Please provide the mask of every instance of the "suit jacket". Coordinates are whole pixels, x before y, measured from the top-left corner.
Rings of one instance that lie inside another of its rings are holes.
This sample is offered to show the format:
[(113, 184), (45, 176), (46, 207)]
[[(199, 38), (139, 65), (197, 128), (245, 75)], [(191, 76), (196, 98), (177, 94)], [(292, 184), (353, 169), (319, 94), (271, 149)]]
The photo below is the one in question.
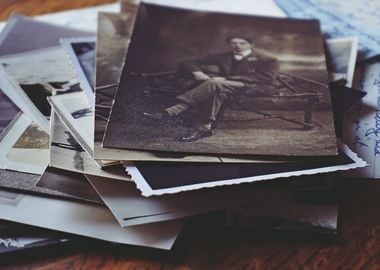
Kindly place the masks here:
[(180, 63), (180, 70), (187, 73), (191, 73), (197, 71), (202, 71), (206, 73), (213, 73), (218, 76), (226, 77), (227, 79), (241, 81), (247, 84), (258, 84), (271, 82), (278, 74), (279, 66), (278, 62), (276, 59), (254, 51), (239, 61), (235, 60), (232, 52), (228, 52), (226, 53), (222, 53), (209, 55), (202, 57), (189, 60)]

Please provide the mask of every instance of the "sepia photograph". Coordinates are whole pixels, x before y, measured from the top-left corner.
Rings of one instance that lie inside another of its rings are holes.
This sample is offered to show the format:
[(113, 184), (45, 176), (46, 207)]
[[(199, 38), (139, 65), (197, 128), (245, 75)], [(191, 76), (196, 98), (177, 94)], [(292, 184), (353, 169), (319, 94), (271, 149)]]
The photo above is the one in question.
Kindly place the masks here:
[[(119, 78), (121, 73), (125, 55), (128, 47), (134, 21), (136, 16), (136, 12), (128, 12), (123, 14), (109, 13), (99, 13), (98, 20), (98, 29), (96, 53), (96, 77), (95, 100), (95, 127), (94, 158), (109, 159), (110, 157), (101, 146), (104, 134), (111, 109)], [(116, 158), (111, 155), (111, 159)], [(114, 154), (117, 155), (116, 150)]]
[(318, 21), (312, 20), (277, 19), (265, 17), (247, 16), (184, 10), (145, 4), (141, 4), (110, 117), (102, 146), (113, 148), (196, 153), (289, 156), (333, 156), (338, 154), (336, 143), (323, 40)]

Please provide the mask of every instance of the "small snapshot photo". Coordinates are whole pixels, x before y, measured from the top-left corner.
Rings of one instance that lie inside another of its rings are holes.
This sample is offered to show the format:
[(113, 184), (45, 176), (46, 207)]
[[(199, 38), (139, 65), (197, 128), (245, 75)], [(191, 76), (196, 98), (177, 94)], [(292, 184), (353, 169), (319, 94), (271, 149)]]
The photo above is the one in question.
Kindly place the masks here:
[(95, 71), (96, 43), (96, 37), (79, 37), (73, 38), (61, 39), (61, 43), (76, 74), (80, 82), (80, 86), (86, 94), (91, 102), (94, 98)]
[(337, 150), (323, 39), (320, 32), (319, 22), (315, 20), (296, 20), (202, 12), (142, 4), (139, 10), (131, 42), (103, 142), (104, 147), (193, 153), (286, 156), (337, 156)]

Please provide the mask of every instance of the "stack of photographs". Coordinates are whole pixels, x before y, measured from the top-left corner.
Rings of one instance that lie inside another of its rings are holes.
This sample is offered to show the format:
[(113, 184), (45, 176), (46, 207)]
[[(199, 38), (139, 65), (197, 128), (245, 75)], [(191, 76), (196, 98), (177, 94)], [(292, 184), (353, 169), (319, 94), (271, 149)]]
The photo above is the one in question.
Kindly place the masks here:
[[(54, 232), (39, 231), (34, 234), (19, 235), (20, 240), (1, 239), (0, 252), (15, 251), (19, 241), (24, 247), (75, 241), (83, 236), (116, 243), (170, 250), (188, 219), (203, 214), (219, 213), (214, 226), (257, 227), (283, 231), (320, 233), (333, 235), (337, 234), (338, 208), (335, 181), (344, 173), (365, 167), (367, 163), (356, 154), (343, 135), (347, 129), (343, 123), (350, 108), (362, 99), (366, 92), (353, 89), (358, 41), (357, 37), (324, 39), (318, 21), (283, 18), (282, 10), (276, 9), (250, 11), (248, 1), (238, 10), (225, 1), (222, 7), (215, 1), (185, 1), (181, 4), (163, 0), (121, 1), (121, 12), (98, 12), (96, 34), (13, 14), (0, 36), (0, 219), (58, 231)], [(16, 44), (25, 38), (25, 26), (34, 35), (33, 42)], [(37, 208), (44, 216), (34, 215)]]

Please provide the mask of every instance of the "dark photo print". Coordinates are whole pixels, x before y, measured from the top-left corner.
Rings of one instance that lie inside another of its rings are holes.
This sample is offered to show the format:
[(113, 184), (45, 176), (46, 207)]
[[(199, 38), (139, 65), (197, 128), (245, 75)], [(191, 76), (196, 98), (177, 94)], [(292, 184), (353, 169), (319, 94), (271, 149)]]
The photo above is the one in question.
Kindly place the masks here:
[(139, 10), (134, 30), (103, 143), (105, 147), (194, 153), (299, 156), (324, 156), (337, 155), (336, 141), (323, 42), (318, 20), (295, 20), (192, 11), (142, 4)]

